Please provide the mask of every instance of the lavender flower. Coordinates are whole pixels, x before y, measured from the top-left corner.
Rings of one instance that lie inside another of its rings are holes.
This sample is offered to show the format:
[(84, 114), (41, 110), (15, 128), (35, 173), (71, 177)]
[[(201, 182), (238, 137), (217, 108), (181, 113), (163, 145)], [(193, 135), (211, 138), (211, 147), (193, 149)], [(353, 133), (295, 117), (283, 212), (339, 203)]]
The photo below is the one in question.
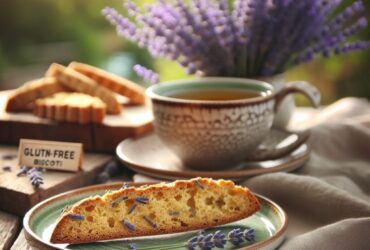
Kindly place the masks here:
[(229, 240), (232, 244), (236, 246), (240, 245), (243, 241), (243, 233), (240, 228), (236, 228), (229, 232), (228, 236)]
[(159, 76), (158, 74), (153, 72), (152, 70), (148, 69), (143, 66), (139, 65), (135, 65), (134, 68), (133, 68), (137, 75), (143, 78), (144, 80), (145, 81), (149, 83), (154, 84), (159, 82)]
[(3, 168), (3, 171), (10, 172), (12, 171), (12, 167), (10, 166), (3, 166), (2, 170)]
[(143, 196), (140, 196), (136, 197), (135, 201), (143, 204), (147, 204), (149, 202), (149, 198)]
[[(107, 7), (102, 11), (108, 21), (115, 26), (119, 35), (147, 49), (153, 57), (161, 57), (176, 61), (183, 66), (188, 74), (199, 74), (205, 76), (240, 76), (240, 77), (277, 74), (294, 65), (309, 62), (319, 55), (326, 57), (336, 54), (347, 53), (362, 49), (368, 48), (366, 42), (360, 41), (353, 41), (349, 44), (348, 39), (367, 26), (367, 20), (363, 16), (364, 7), (362, 1), (358, 0), (338, 14), (337, 10), (343, 0), (302, 0), (298, 1), (288, 0), (235, 0), (231, 6), (227, 0), (192, 0), (188, 1), (174, 0), (172, 1), (160, 1), (150, 4), (144, 9), (140, 9), (131, 1), (127, 1), (124, 5), (128, 12), (130, 19), (121, 15), (114, 9)], [(159, 77), (154, 72), (137, 64), (134, 69), (146, 82), (155, 83), (159, 81)]]
[(200, 249), (205, 250), (211, 250), (214, 246), (214, 244), (212, 240), (213, 236), (213, 234), (209, 234), (203, 237), (199, 240), (199, 237), (198, 240), (198, 244), (200, 248)]
[(135, 231), (135, 226), (132, 224), (126, 219), (125, 218), (122, 222), (122, 223), (125, 227), (131, 231)]
[(128, 214), (130, 214), (134, 211), (137, 206), (137, 204), (133, 204), (130, 208), (128, 212)]
[(226, 238), (225, 240), (226, 235), (220, 231), (219, 230), (215, 232), (213, 236), (213, 242), (215, 247), (220, 248), (224, 248), (224, 247), (226, 243)]
[(107, 163), (104, 169), (104, 173), (105, 171), (109, 176), (113, 176), (114, 175), (118, 172), (119, 168), (119, 164), (115, 161), (109, 161), (111, 162)]
[(253, 241), (255, 240), (254, 229), (245, 229), (243, 232), (243, 236), (245, 240), (249, 241)]
[(128, 249), (131, 250), (137, 250), (138, 248), (136, 243), (129, 243), (128, 245)]
[(112, 201), (111, 202), (111, 207), (113, 207), (117, 205), (119, 203), (123, 201), (128, 199), (128, 196), (124, 195), (121, 196)]
[(82, 215), (78, 214), (71, 213), (73, 214), (68, 214), (68, 217), (71, 219), (75, 221), (82, 221), (86, 218)]
[(97, 178), (97, 183), (105, 183), (109, 181), (110, 177), (108, 173), (104, 171), (100, 173)]
[(204, 189), (205, 188), (203, 184), (198, 180), (195, 180), (195, 184), (201, 189)]
[(219, 248), (224, 248), (227, 242), (229, 242), (235, 246), (239, 246), (241, 244), (246, 241), (254, 241), (254, 229), (246, 229), (243, 231), (239, 228), (235, 228), (229, 232), (227, 236), (219, 230), (212, 234), (212, 233), (205, 235), (203, 231), (198, 232), (197, 236), (194, 236), (188, 240), (186, 245), (187, 249), (194, 250), (198, 247), (203, 250), (210, 250), (214, 248), (214, 247)]
[(143, 217), (145, 221), (149, 223), (153, 228), (157, 228), (157, 224), (148, 217), (149, 216), (144, 215)]
[(6, 154), (1, 156), (2, 160), (12, 160), (16, 158), (18, 156), (15, 154)]
[(195, 236), (193, 237), (187, 241), (187, 245), (186, 246), (188, 250), (195, 250), (197, 246), (198, 240), (198, 236)]
[(33, 168), (27, 172), (27, 174), (29, 177), (30, 181), (33, 186), (37, 188), (42, 184), (44, 184), (42, 175), (42, 171), (37, 170), (39, 169)]
[(18, 177), (22, 176), (27, 175), (27, 174), (29, 170), (29, 168), (25, 166), (21, 166), (21, 168), (18, 172), (17, 175)]

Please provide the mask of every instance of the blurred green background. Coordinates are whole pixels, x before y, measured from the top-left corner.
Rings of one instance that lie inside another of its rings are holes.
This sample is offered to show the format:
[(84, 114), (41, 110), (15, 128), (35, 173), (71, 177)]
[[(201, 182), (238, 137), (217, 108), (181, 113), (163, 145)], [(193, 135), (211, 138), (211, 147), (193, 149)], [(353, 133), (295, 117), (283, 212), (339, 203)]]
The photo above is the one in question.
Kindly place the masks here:
[[(98, 66), (125, 77), (139, 81), (131, 69), (134, 64), (139, 63), (156, 70), (161, 76), (161, 80), (167, 80), (186, 77), (185, 73), (177, 64), (164, 60), (154, 60), (144, 51), (118, 37), (115, 32), (115, 28), (109, 24), (101, 14), (101, 9), (106, 6), (112, 6), (123, 12), (121, 0), (27, 0), (0, 1), (0, 90), (15, 88), (27, 81), (42, 76), (50, 63), (55, 62), (67, 65), (72, 59)], [(370, 49), (368, 50), (323, 60), (319, 59), (309, 64), (303, 65), (287, 71), (287, 80), (307, 80), (319, 88), (323, 96), (323, 103), (327, 104), (345, 96), (356, 96), (370, 99)], [(362, 39), (370, 40), (370, 26), (358, 36)], [(367, 16), (370, 21), (370, 1), (363, 1), (367, 8)], [(142, 3), (150, 1), (143, 0), (134, 2)], [(305, 104), (302, 100), (298, 100), (301, 104)], [(354, 1), (343, 1), (349, 3)]]

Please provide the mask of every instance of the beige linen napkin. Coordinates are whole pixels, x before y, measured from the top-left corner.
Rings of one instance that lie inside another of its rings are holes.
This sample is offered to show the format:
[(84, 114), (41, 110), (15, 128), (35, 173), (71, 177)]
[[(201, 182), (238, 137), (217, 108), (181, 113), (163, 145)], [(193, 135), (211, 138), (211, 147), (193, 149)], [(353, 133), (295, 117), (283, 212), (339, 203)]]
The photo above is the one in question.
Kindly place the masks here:
[[(280, 249), (287, 250), (293, 249), (302, 250), (308, 249), (343, 250), (352, 249), (357, 250), (370, 249), (370, 105), (366, 100), (355, 98), (345, 98), (317, 112), (310, 110), (304, 114), (298, 112), (289, 127), (293, 129), (304, 129), (311, 128), (312, 133), (309, 141), (312, 147), (312, 151), (309, 161), (302, 167), (294, 172), (288, 173), (273, 173), (254, 177), (241, 182), (254, 191), (271, 199), (281, 206), (287, 213), (289, 220), (286, 240), (281, 244)], [(136, 175), (134, 181), (148, 180), (146, 176)]]
[(310, 160), (303, 167), (292, 173), (276, 173), (258, 176), (242, 182), (259, 194), (265, 195), (281, 205), (288, 215), (289, 219), (287, 238), (280, 248), (285, 249), (334, 249), (338, 250), (343, 249), (370, 249), (370, 125), (370, 104), (365, 100), (350, 98), (345, 98), (318, 112), (295, 126), (290, 127), (306, 128), (311, 127), (312, 134), (310, 138), (312, 149)]

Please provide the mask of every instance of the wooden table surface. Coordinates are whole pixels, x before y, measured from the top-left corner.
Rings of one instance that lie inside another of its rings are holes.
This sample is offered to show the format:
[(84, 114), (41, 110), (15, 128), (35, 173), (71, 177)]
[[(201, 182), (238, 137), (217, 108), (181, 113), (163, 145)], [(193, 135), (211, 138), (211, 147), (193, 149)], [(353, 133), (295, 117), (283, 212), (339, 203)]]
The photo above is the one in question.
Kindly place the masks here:
[[(0, 211), (0, 250), (24, 250), (35, 249), (40, 250), (37, 248), (30, 246), (24, 236), (24, 231), (22, 223), (23, 218), (4, 212)], [(123, 175), (121, 179), (123, 181)]]
[[(23, 222), (22, 223), (23, 217), (17, 216), (0, 210), (0, 250), (20, 250), (39, 249), (29, 245), (24, 235)], [(132, 181), (133, 172), (127, 169), (121, 169), (118, 175), (111, 179), (109, 182), (123, 182)], [(0, 148), (0, 156), (1, 154), (1, 147)], [(2, 200), (0, 196), (0, 202)], [(111, 157), (114, 158), (113, 154)]]
[[(9, 250), (7, 249), (16, 250), (21, 250), (38, 249), (29, 245), (25, 238), (23, 230), (22, 220), (23, 218), (4, 212), (0, 210), (0, 250)], [(302, 120), (307, 120), (307, 117), (309, 117), (313, 111), (312, 109), (308, 108), (298, 108), (293, 116), (293, 120), (298, 123)], [(114, 182), (121, 181), (131, 181), (134, 173), (127, 169), (124, 169), (120, 174), (114, 177), (115, 178), (110, 181)], [(1, 202), (1, 196), (0, 199)]]

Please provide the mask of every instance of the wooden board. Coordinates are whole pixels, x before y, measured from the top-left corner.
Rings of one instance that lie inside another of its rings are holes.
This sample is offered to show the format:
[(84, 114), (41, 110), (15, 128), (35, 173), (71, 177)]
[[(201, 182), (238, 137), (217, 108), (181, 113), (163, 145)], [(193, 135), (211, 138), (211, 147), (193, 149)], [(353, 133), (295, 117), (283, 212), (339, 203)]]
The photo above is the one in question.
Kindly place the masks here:
[(20, 232), (18, 237), (14, 243), (11, 249), (9, 250), (21, 250), (19, 249), (26, 250), (42, 250), (47, 249), (40, 246), (34, 246), (30, 245), (28, 241), (26, 240), (24, 232), (24, 230), (23, 228), (21, 232)]
[(149, 100), (146, 105), (134, 106), (126, 106), (120, 115), (107, 115), (102, 124), (96, 124), (82, 125), (71, 123), (64, 123), (56, 122), (34, 116), (32, 113), (8, 113), (4, 111), (7, 97), (11, 91), (2, 91), (0, 94), (0, 144), (9, 144), (18, 145), (20, 138), (31, 139), (49, 140), (73, 142), (80, 142), (84, 144), (84, 149), (88, 151), (114, 153), (115, 149), (119, 142), (129, 137), (139, 136), (152, 130), (152, 118)]
[[(8, 155), (17, 155), (17, 148), (8, 146), (0, 146), (0, 210), (6, 211), (10, 213), (22, 216), (34, 205), (43, 200), (56, 194), (76, 188), (92, 184), (96, 181), (96, 177), (103, 169), (105, 164), (113, 159), (113, 155), (95, 154), (88, 153), (84, 155), (83, 170), (76, 173), (57, 171), (47, 171), (43, 173), (44, 184), (39, 188), (35, 188), (31, 185), (27, 176), (17, 177), (16, 175), (19, 170), (18, 161), (17, 157), (11, 160), (4, 160), (1, 156)], [(2, 166), (10, 166), (13, 168), (11, 172), (4, 171)]]
[[(10, 249), (11, 246), (14, 240), (16, 239), (20, 225), (20, 218), (10, 214), (0, 211), (0, 250), (5, 250)], [(25, 249), (23, 248), (18, 248), (21, 249)]]

